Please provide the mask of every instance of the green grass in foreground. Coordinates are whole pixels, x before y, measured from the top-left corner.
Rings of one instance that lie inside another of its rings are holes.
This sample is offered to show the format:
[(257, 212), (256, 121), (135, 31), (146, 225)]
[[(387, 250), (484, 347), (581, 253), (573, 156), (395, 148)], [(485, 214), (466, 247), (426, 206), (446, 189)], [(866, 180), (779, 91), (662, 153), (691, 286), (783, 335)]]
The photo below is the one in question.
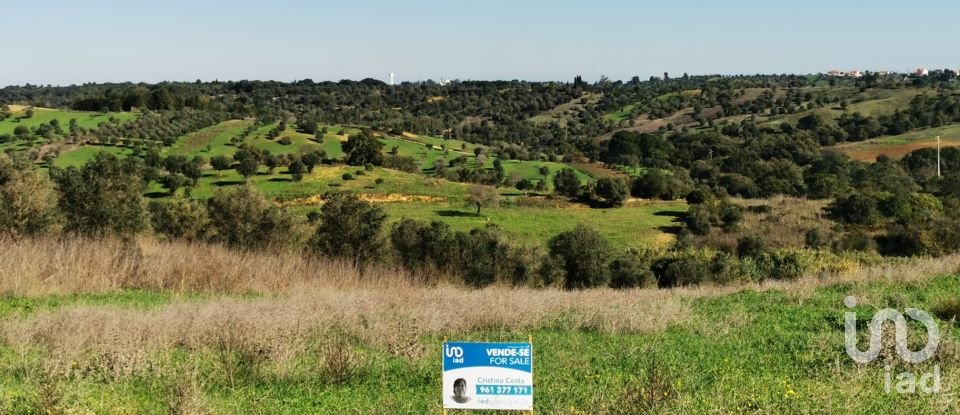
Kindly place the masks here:
[[(788, 290), (744, 291), (714, 297), (682, 299), (691, 307), (691, 315), (668, 328), (650, 332), (604, 330), (600, 320), (595, 328), (568, 329), (569, 316), (561, 313), (540, 326), (527, 330), (510, 327), (427, 334), (416, 340), (424, 352), (415, 358), (349, 338), (346, 345), (356, 358), (340, 382), (325, 376), (323, 352), (305, 351), (282, 368), (216, 349), (178, 347), (144, 358), (155, 363), (148, 369), (117, 375), (110, 371), (77, 371), (69, 376), (44, 376), (43, 361), (58, 361), (56, 357), (39, 348), (24, 353), (7, 344), (0, 345), (0, 413), (37, 413), (44, 407), (66, 413), (168, 413), (199, 406), (212, 413), (258, 414), (343, 413), (440, 414), (440, 344), (444, 335), (457, 340), (496, 341), (522, 341), (532, 334), (534, 343), (534, 398), (536, 413), (563, 414), (621, 413), (692, 414), (704, 413), (791, 414), (828, 413), (874, 414), (879, 413), (941, 414), (960, 411), (955, 393), (960, 384), (960, 358), (955, 352), (960, 336), (941, 320), (943, 337), (936, 361), (941, 367), (943, 392), (936, 395), (883, 393), (884, 364), (856, 365), (844, 352), (843, 297), (853, 294), (864, 300), (856, 309), (862, 326), (880, 307), (933, 309), (940, 301), (960, 296), (960, 277), (947, 276), (911, 283), (892, 281), (836, 284), (797, 294)], [(896, 362), (895, 371), (927, 372), (933, 368), (930, 362), (908, 367)], [(922, 328), (911, 326), (913, 340), (923, 343)], [(317, 342), (329, 341), (333, 333), (318, 334)], [(0, 298), (0, 309), (10, 307), (8, 299)], [(150, 293), (140, 292), (129, 295), (151, 297)], [(79, 358), (97, 361), (94, 355)]]

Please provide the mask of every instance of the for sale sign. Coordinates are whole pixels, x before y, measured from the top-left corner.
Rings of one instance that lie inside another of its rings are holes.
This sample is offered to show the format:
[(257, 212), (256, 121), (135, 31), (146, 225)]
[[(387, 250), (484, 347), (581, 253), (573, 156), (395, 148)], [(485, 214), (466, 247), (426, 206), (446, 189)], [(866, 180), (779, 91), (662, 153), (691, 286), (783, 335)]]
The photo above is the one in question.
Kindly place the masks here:
[(532, 344), (528, 343), (487, 343), (443, 342), (443, 407), (449, 409), (533, 410)]

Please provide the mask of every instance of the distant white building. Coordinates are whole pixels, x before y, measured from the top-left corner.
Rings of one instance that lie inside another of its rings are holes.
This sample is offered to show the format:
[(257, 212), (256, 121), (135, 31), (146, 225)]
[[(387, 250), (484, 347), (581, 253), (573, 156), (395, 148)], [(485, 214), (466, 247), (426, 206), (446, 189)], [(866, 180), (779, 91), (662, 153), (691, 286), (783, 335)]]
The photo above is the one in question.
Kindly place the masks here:
[(854, 78), (864, 77), (863, 76), (863, 72), (859, 70), (853, 70), (849, 72), (848, 71), (847, 76)]
[(883, 76), (887, 76), (891, 74), (891, 72), (887, 70), (881, 70), (876, 72), (877, 75), (883, 77)]
[(830, 70), (827, 74), (828, 76), (837, 77), (841, 77), (845, 75), (844, 73), (838, 70)]
[(929, 70), (925, 68), (917, 68), (914, 73), (915, 76), (920, 76), (920, 77), (929, 75)]

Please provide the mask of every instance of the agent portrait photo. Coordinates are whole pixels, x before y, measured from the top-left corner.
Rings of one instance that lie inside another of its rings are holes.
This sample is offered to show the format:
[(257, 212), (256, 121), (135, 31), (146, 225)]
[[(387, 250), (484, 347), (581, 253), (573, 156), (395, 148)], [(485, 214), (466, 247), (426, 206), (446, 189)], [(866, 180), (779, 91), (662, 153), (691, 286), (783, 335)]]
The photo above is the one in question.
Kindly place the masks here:
[(462, 378), (459, 378), (454, 381), (453, 388), (453, 400), (458, 403), (462, 404), (470, 401), (470, 397), (466, 396), (467, 384), (466, 380)]

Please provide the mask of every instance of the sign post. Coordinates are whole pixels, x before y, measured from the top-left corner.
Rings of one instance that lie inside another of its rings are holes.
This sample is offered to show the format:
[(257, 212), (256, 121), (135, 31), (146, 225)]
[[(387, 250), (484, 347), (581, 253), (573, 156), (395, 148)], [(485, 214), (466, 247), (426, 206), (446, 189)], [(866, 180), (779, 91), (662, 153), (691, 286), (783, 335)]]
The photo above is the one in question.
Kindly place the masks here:
[(527, 343), (490, 343), (450, 342), (444, 341), (442, 350), (443, 366), (443, 407), (445, 412), (449, 409), (473, 409), (533, 411), (533, 390), (532, 341)]

